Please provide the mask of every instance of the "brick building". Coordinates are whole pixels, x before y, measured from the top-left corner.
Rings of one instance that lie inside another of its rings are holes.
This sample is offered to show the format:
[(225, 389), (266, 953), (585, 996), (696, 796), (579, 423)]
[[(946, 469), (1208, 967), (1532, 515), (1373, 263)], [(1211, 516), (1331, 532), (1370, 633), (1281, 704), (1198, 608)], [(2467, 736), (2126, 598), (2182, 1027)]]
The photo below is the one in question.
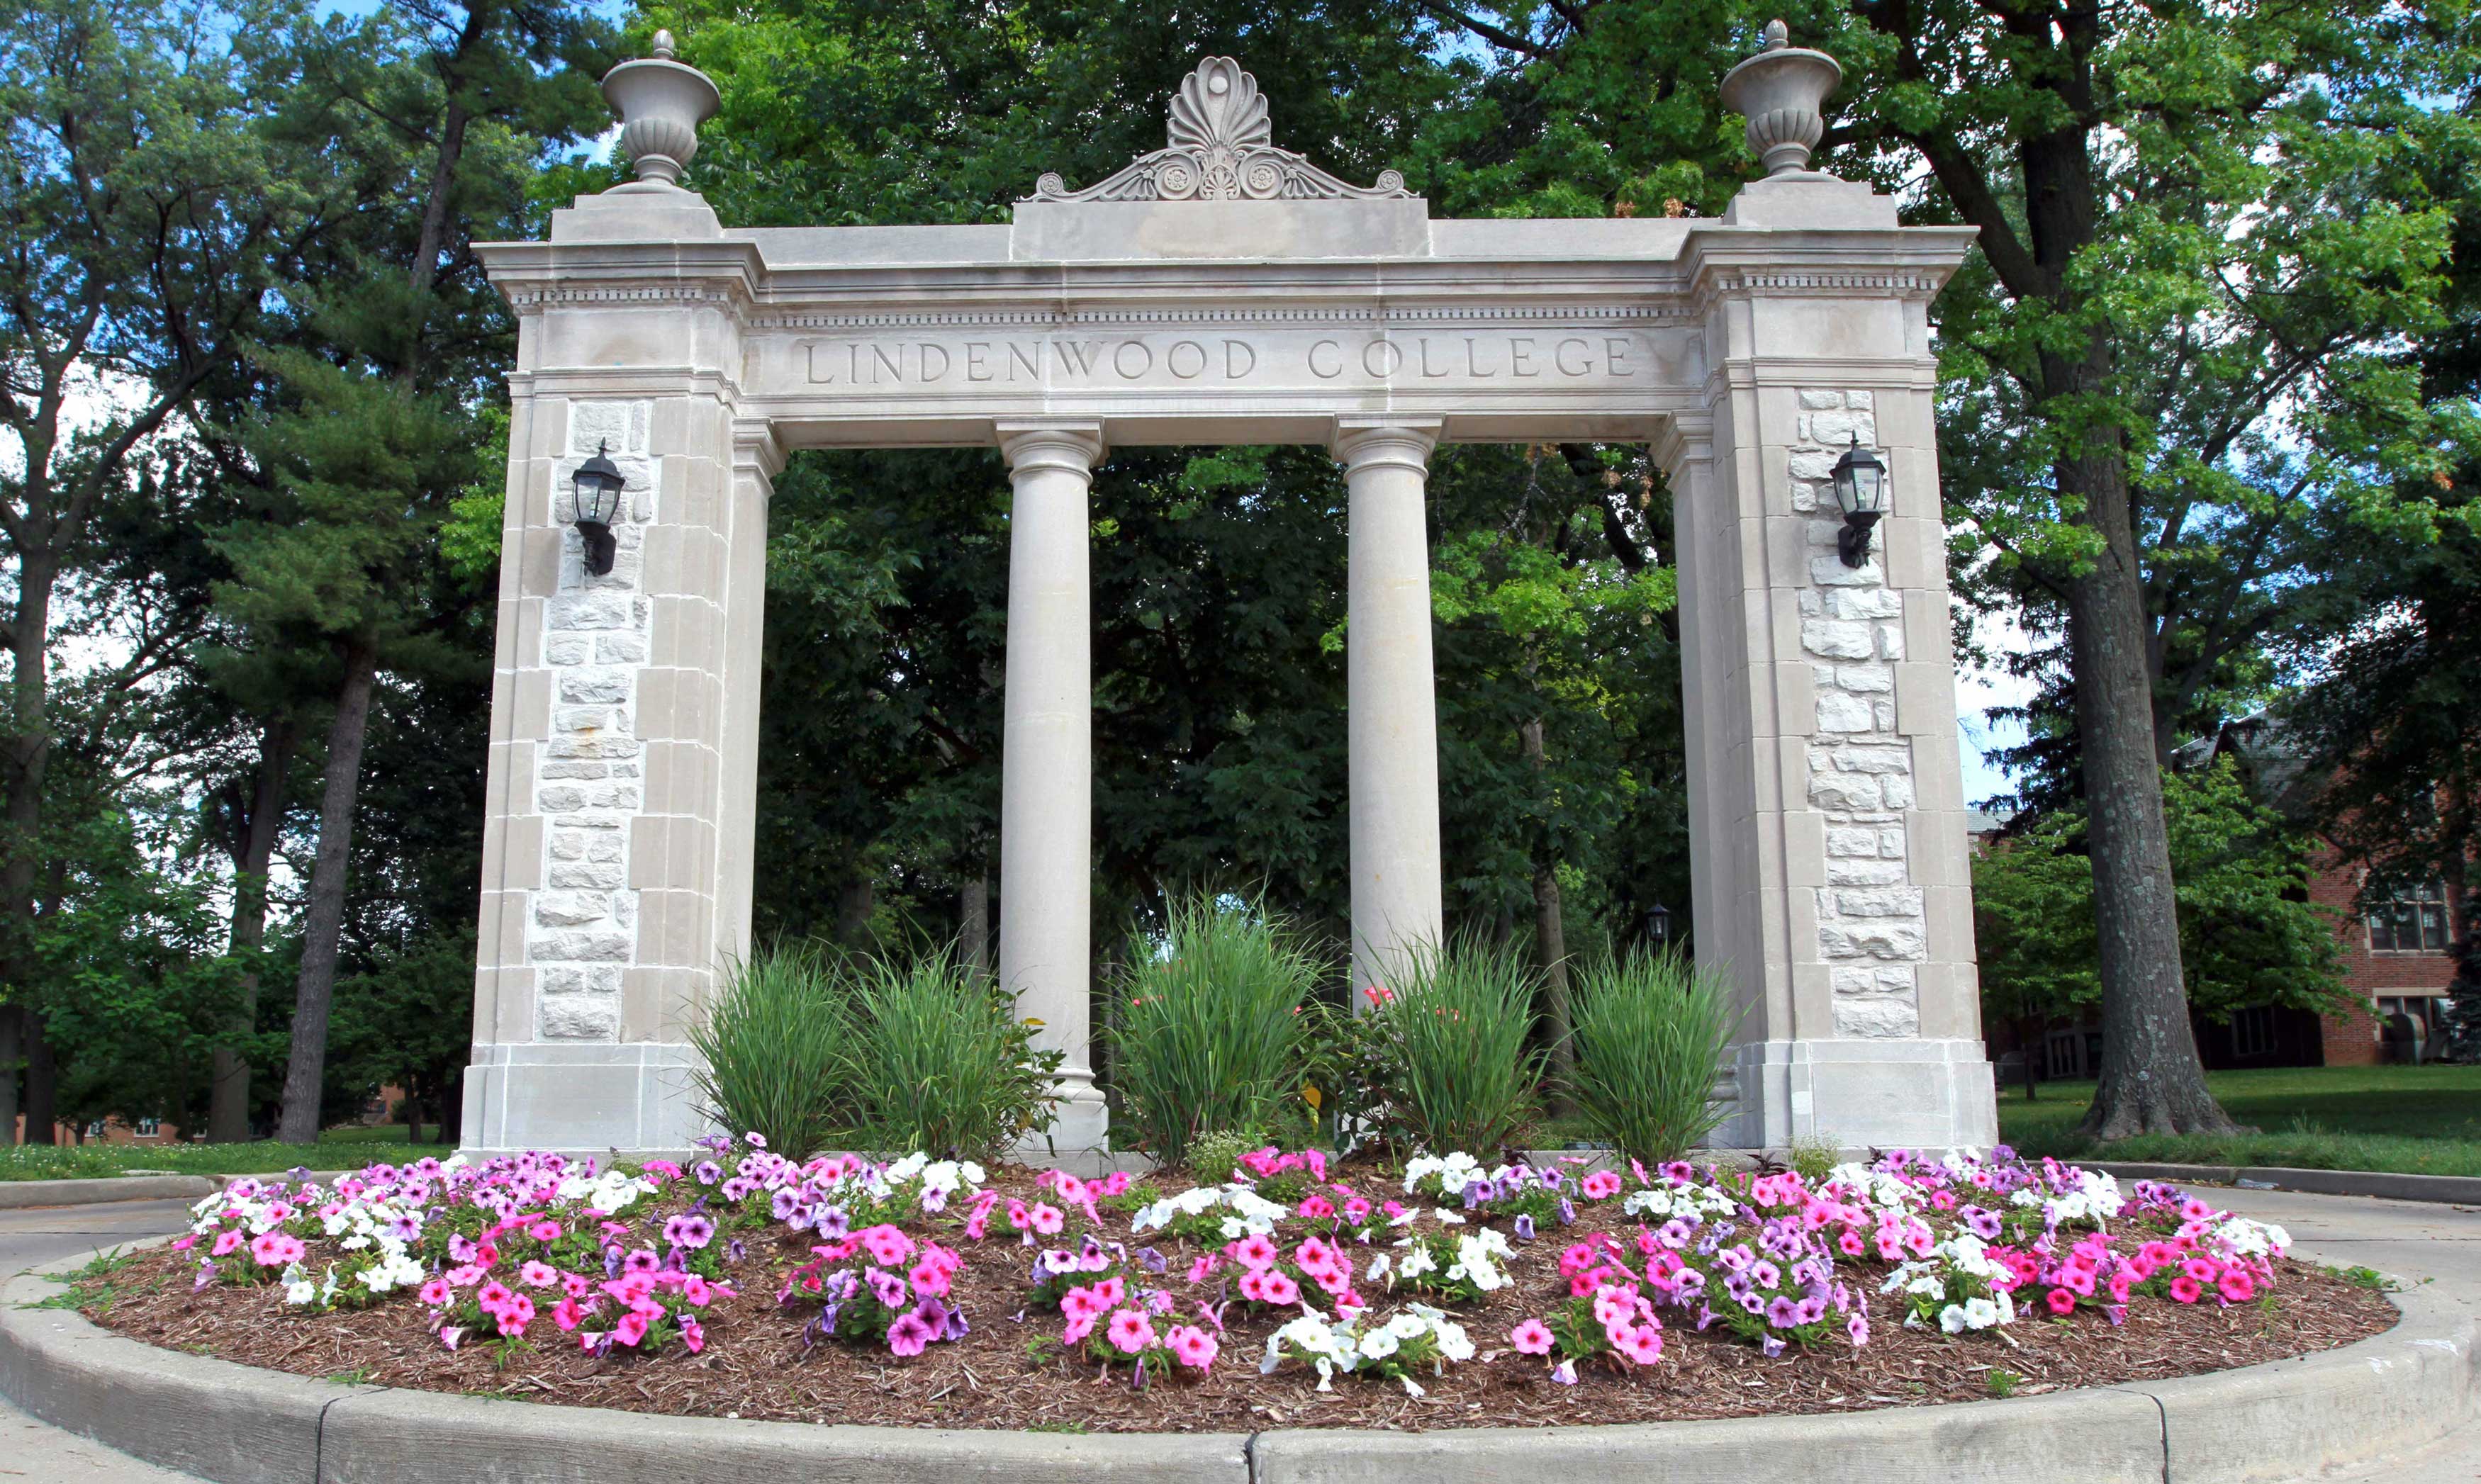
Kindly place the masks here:
[(2462, 925), (2449, 895), (2440, 883), (2399, 895), (2382, 910), (2364, 915), (2356, 910), (2362, 872), (2329, 857), (2311, 880), (2311, 900), (2338, 912), (2342, 968), (2357, 1005), (2347, 1015), (2318, 1017), (2319, 1057), (2300, 1064), (2355, 1065), (2375, 1063), (2382, 1058), (2381, 1024), (2390, 1016), (2407, 1013), (2434, 1030), (2455, 971), (2453, 949)]
[[(2387, 1028), (2425, 1034), (2419, 1053), (2426, 1060), (2440, 1054), (2436, 1031), (2455, 972), (2454, 948), (2464, 927), (2459, 905), (2442, 882), (2400, 892), (2364, 913), (2360, 902), (2364, 872), (2329, 850), (2315, 861), (2309, 883), (2308, 899), (2335, 914), (2340, 967), (2354, 1003), (2342, 1013), (2323, 1015), (2273, 1004), (2242, 1008), (2222, 1025), (2196, 1017), (2193, 1028), (2201, 1057), (2208, 1069), (2369, 1064), (2411, 1055), (2411, 1048), (2387, 1042)], [(2191, 742), (2175, 754), (2175, 768), (2202, 768), (2226, 755), (2236, 755), (2260, 795), (2281, 808), (2305, 813), (2307, 781), (2298, 760), (2283, 745), (2277, 724), (2260, 714), (2231, 724), (2216, 736)], [(2097, 1023), (2053, 1024), (2031, 1048), (2019, 1047), (2012, 1028), (1995, 1025), (1988, 1029), (1993, 1058), (2016, 1067), (2028, 1052), (2040, 1076), (2064, 1079), (2090, 1078), (2098, 1072), (2101, 1039)], [(2004, 821), (1977, 811), (1972, 832), (1976, 850), (1990, 847)]]

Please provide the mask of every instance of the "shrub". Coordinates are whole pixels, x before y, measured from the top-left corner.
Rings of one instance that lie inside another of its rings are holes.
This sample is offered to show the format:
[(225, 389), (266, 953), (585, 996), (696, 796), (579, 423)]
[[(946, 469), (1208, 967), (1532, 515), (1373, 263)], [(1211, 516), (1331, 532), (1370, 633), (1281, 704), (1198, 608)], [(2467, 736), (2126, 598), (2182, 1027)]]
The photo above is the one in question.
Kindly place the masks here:
[(1578, 1109), (1595, 1133), (1628, 1155), (1647, 1161), (1673, 1159), (1703, 1142), (1723, 1115), (1711, 1100), (1712, 1088), (1737, 1022), (1731, 988), (1718, 972), (1694, 966), (1673, 950), (1587, 964), (1580, 973), (1573, 1019)]
[(840, 971), (853, 1028), (848, 1060), (856, 1106), (851, 1141), (862, 1149), (892, 1152), (920, 1150), (964, 1158), (996, 1158), (1022, 1134), (1047, 1123), (1061, 1054), (1034, 1049), (1032, 1026), (1016, 1021), (1012, 998), (961, 966), (952, 954), (944, 952), (905, 960), (864, 960)]
[(815, 948), (773, 946), (727, 966), (718, 996), (687, 1036), (706, 1064), (693, 1078), (707, 1114), (719, 1127), (760, 1133), (772, 1148), (795, 1158), (828, 1147), (850, 1123), (852, 1077), (846, 1059), (852, 1025), (831, 973)]
[(1139, 1144), (1166, 1163), (1181, 1163), (1200, 1135), (1216, 1131), (1253, 1132), (1268, 1128), (1304, 1085), (1306, 1066), (1302, 1015), (1320, 976), (1319, 960), (1285, 924), (1257, 909), (1211, 894), (1172, 903), (1162, 939), (1136, 943), (1120, 985), (1117, 1085)]
[(1533, 1021), (1535, 975), (1520, 949), (1493, 947), (1464, 936), (1445, 946), (1413, 945), (1394, 986), (1376, 991), (1371, 1028), (1395, 1069), (1389, 1093), (1391, 1122), (1415, 1148), (1434, 1152), (1463, 1150), (1486, 1154), (1501, 1147), (1528, 1119), (1541, 1070), (1542, 1055), (1526, 1048)]

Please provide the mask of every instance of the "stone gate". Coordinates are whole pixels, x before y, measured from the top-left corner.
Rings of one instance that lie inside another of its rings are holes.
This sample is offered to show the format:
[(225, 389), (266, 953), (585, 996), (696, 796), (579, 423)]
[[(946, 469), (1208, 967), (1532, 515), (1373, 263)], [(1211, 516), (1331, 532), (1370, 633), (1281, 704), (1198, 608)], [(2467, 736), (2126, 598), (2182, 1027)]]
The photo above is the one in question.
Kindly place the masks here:
[[(1047, 174), (1006, 225), (729, 229), (676, 179), (717, 93), (668, 44), (607, 79), (640, 179), (555, 213), (549, 240), (480, 249), (518, 315), (475, 1020), (464, 1128), (470, 1147), (678, 1153), (698, 1132), (685, 1033), (749, 931), (765, 552), (770, 482), (795, 448), (997, 447), (1014, 484), (1006, 627), (1000, 975), (1067, 1061), (1056, 1146), (1068, 1158), (1102, 1146), (1105, 1119), (1087, 1060), (1090, 864), (1089, 478), (1114, 446), (1307, 443), (1329, 447), (1347, 472), (1350, 906), (1361, 980), (1443, 927), (1424, 480), (1440, 442), (1644, 442), (1676, 492), (1696, 940), (1701, 958), (1728, 966), (1744, 1008), (1729, 1144), (1778, 1147), (1797, 1138), (1937, 1148), (1993, 1142), (1995, 1099), (1979, 1030), (1933, 407), (1928, 303), (1969, 248), (1970, 229), (1898, 226), (1893, 200), (1806, 168), (1836, 65), (1777, 36), (1726, 83), (1770, 169), (1715, 220), (1435, 221), (1392, 172), (1358, 188), (1276, 146), (1257, 84), (1232, 59), (1208, 58), (1172, 101), (1168, 145), (1084, 191)], [(1873, 449), (1888, 468), (1888, 508), (1859, 566), (1840, 560), (1832, 466), (1848, 448)], [(626, 478), (610, 571), (588, 571), (570, 502), (572, 474), (601, 450)]]

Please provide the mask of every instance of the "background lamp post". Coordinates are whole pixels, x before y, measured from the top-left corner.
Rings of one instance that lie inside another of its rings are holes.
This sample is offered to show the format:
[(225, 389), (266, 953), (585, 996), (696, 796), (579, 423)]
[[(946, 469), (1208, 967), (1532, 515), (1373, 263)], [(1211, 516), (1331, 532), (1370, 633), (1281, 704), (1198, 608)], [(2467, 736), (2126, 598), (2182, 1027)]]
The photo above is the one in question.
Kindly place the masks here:
[(597, 454), (584, 462), (572, 475), (573, 521), (583, 539), (586, 569), (595, 575), (608, 575), (613, 568), (616, 545), (612, 527), (626, 481), (607, 456), (608, 445), (599, 443)]
[(1658, 949), (1669, 945), (1671, 911), (1658, 899), (1645, 916), (1645, 928), (1648, 941)]
[(1845, 522), (1838, 539), (1840, 557), (1846, 567), (1859, 568), (1867, 560), (1873, 528), (1886, 510), (1886, 466), (1873, 452), (1860, 449), (1855, 432), (1850, 447), (1832, 469), (1834, 491)]

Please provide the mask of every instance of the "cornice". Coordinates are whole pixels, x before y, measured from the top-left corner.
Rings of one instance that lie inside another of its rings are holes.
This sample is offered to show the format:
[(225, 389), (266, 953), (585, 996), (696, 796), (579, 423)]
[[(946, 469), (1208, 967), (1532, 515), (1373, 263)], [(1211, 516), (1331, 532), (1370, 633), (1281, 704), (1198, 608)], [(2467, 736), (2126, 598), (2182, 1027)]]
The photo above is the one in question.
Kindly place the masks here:
[(479, 248), (493, 279), (521, 313), (614, 305), (676, 304), (728, 307), (751, 329), (776, 331), (1165, 325), (1249, 326), (1599, 324), (1650, 327), (1696, 325), (1718, 297), (1929, 298), (1941, 289), (1972, 245), (1972, 228), (1757, 228), (1700, 223), (1688, 230), (1678, 257), (1277, 259), (855, 264), (767, 262), (758, 243), (743, 240), (485, 244)]
[(1667, 302), (1383, 303), (1341, 299), (1333, 305), (1179, 308), (1151, 304), (984, 311), (938, 309), (847, 312), (824, 309), (757, 308), (745, 322), (752, 330), (849, 330), (980, 328), (1052, 330), (1088, 326), (1122, 330), (1152, 325), (1270, 328), (1323, 327), (1451, 327), (1480, 325), (1603, 325), (1631, 327), (1695, 326), (1701, 318), (1678, 304)]

